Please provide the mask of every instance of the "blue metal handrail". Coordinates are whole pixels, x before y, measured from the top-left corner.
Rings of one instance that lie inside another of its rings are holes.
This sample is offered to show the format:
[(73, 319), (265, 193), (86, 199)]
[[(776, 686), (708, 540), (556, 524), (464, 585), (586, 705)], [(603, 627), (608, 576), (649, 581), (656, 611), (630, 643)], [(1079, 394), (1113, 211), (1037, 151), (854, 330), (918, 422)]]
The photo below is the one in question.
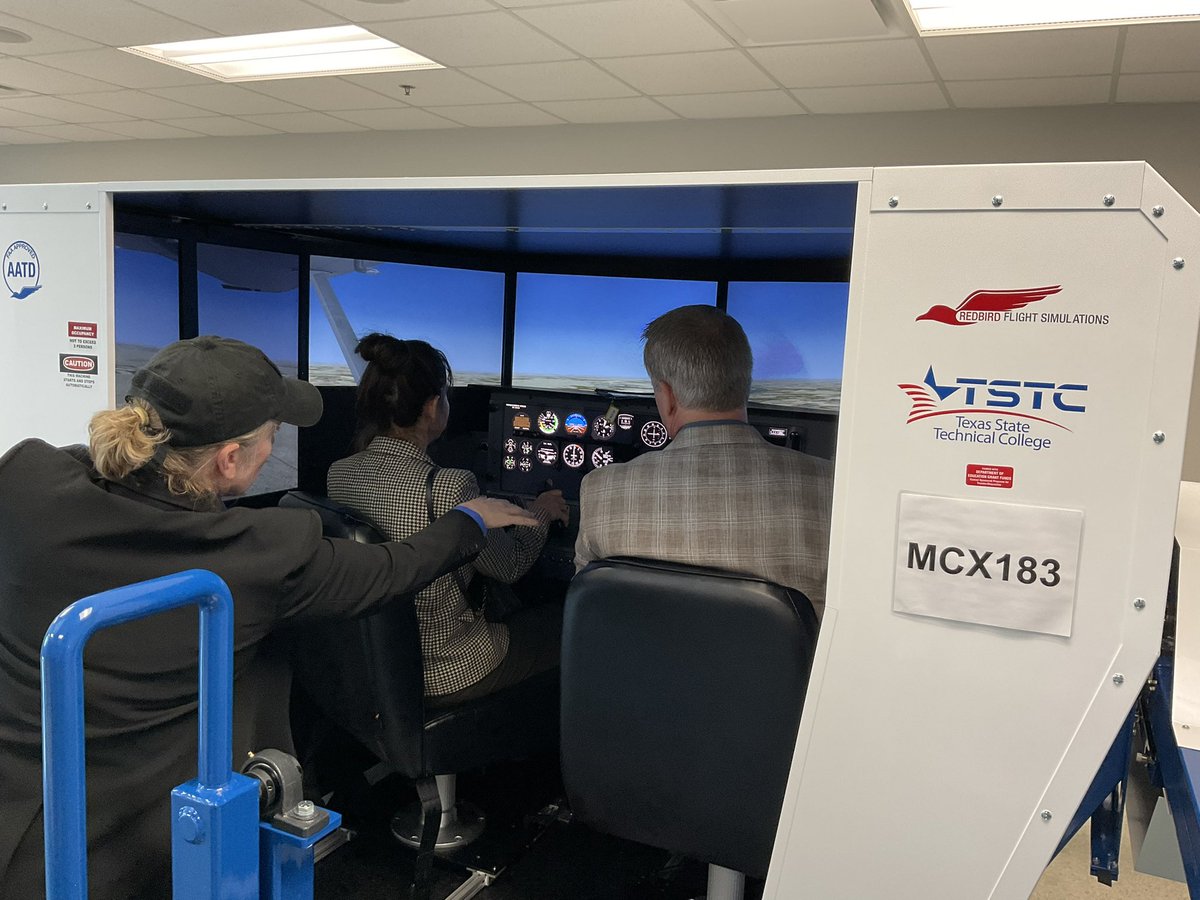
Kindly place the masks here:
[(87, 900), (86, 791), (84, 729), (83, 651), (87, 642), (96, 631), (185, 605), (198, 604), (200, 611), (198, 782), (205, 787), (220, 788), (229, 782), (232, 751), (233, 603), (229, 589), (219, 577), (205, 570), (192, 570), (92, 595), (73, 603), (58, 615), (48, 629), (41, 649), (44, 826), (46, 862), (47, 900)]

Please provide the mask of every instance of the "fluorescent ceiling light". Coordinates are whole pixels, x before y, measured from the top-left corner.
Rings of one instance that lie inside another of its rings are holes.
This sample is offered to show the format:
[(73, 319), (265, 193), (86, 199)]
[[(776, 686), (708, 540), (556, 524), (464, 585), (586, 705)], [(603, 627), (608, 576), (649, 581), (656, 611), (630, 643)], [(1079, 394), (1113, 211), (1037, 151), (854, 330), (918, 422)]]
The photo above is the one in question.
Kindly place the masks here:
[(905, 0), (920, 32), (926, 34), (933, 32), (1008, 29), (1053, 28), (1154, 22), (1200, 18), (1200, 0)]
[(119, 48), (128, 52), (225, 82), (232, 82), (389, 71), (442, 68), (438, 63), (353, 25)]

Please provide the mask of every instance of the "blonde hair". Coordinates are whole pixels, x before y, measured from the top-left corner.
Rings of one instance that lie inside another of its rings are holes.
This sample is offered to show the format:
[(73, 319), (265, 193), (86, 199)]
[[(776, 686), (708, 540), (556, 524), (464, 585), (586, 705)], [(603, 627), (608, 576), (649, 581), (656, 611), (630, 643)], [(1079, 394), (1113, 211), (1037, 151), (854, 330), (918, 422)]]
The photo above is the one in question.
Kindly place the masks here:
[(101, 476), (110, 480), (121, 480), (159, 456), (159, 467), (172, 494), (202, 498), (216, 494), (208, 467), (222, 446), (233, 442), (243, 447), (254, 444), (275, 426), (269, 420), (246, 434), (201, 447), (187, 448), (172, 448), (167, 445), (170, 435), (154, 408), (140, 398), (133, 398), (122, 408), (97, 412), (89, 423), (89, 444), (94, 467)]

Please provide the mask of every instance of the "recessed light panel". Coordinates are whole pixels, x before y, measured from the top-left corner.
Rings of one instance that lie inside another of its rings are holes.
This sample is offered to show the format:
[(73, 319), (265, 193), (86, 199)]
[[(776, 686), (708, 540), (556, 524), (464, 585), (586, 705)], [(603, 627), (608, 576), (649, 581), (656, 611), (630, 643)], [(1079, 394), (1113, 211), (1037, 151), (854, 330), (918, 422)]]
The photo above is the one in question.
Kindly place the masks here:
[(1016, 29), (1039, 29), (1154, 22), (1200, 18), (1200, 0), (904, 0), (921, 34), (944, 32)]
[(128, 52), (225, 82), (234, 82), (406, 70), (442, 68), (440, 64), (356, 26), (342, 26), (120, 48)]

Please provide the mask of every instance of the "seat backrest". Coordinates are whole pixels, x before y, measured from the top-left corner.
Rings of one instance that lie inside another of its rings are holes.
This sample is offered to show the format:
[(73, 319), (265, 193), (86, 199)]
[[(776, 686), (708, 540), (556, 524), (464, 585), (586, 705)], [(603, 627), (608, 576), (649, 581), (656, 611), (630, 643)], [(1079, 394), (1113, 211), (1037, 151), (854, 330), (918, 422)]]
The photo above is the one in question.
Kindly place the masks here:
[[(389, 601), (379, 612), (354, 620), (337, 620), (298, 627), (291, 632), (294, 677), (322, 713), (400, 773), (413, 778), (423, 774), (423, 673), (418, 622), (411, 597)], [(340, 506), (323, 496), (293, 490), (280, 499), (280, 506), (313, 510), (321, 517), (324, 536), (377, 544), (386, 540), (381, 530), (366, 517), (351, 508)]]
[(594, 562), (575, 577), (568, 591), (564, 621), (562, 668), (562, 760), (564, 781), (574, 812), (583, 821), (603, 831), (762, 878), (768, 867), (819, 627), (810, 602), (802, 593), (755, 579), (705, 569), (640, 560), (613, 560)]

